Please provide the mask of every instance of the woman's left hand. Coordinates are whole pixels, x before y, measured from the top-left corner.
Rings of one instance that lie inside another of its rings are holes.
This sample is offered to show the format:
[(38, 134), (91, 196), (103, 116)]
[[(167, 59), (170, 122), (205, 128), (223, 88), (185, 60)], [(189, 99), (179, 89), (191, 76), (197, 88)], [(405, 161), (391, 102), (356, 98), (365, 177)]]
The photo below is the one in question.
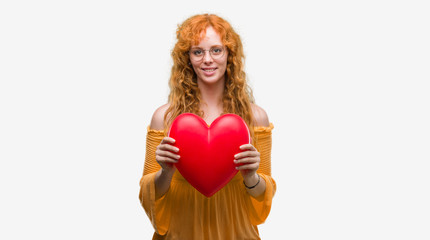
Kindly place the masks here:
[(239, 153), (234, 156), (235, 158), (234, 162), (237, 166), (236, 169), (240, 171), (245, 181), (249, 179), (249, 180), (256, 177), (256, 172), (259, 167), (260, 161), (260, 154), (255, 147), (251, 144), (245, 144), (239, 147), (243, 152)]

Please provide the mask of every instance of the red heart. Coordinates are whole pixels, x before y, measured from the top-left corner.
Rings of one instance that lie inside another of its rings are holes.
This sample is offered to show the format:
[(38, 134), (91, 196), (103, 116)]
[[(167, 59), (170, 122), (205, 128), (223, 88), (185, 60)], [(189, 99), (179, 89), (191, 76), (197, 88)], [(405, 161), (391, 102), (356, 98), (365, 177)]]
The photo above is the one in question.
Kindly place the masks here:
[(238, 171), (234, 162), (234, 155), (242, 151), (238, 148), (244, 144), (250, 143), (250, 137), (249, 130), (244, 120), (236, 114), (226, 114), (218, 117), (209, 127), (203, 119), (196, 115), (191, 113), (184, 113), (175, 118), (170, 128), (168, 135), (176, 140), (174, 145), (180, 149), (179, 152), (180, 158), (176, 166), (181, 175), (196, 189), (205, 196), (210, 197), (227, 184), (235, 175)]

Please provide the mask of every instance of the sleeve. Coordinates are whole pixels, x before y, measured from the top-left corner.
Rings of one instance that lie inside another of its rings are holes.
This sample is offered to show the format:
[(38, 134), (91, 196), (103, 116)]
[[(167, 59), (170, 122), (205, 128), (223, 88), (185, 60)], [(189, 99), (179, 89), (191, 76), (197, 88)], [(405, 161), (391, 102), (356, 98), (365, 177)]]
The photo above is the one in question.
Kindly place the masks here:
[(272, 203), (272, 198), (274, 197), (276, 190), (276, 183), (271, 175), (271, 158), (272, 136), (271, 130), (273, 129), (273, 124), (270, 124), (270, 127), (260, 127), (255, 129), (254, 145), (260, 153), (260, 165), (257, 173), (265, 180), (266, 184), (266, 188), (265, 192), (256, 198), (248, 194), (248, 197), (246, 202), (249, 214), (250, 220), (253, 225), (258, 225), (264, 223), (270, 212)]
[(140, 187), (139, 198), (142, 205), (154, 228), (155, 232), (163, 236), (166, 232), (170, 223), (170, 217), (166, 216), (166, 212), (168, 207), (166, 201), (165, 195), (159, 199), (155, 200), (155, 185), (154, 181), (156, 172), (162, 167), (158, 164), (155, 159), (155, 152), (157, 147), (160, 143), (164, 136), (164, 131), (151, 130), (148, 126), (148, 130), (146, 140), (146, 152), (143, 175), (140, 181)]

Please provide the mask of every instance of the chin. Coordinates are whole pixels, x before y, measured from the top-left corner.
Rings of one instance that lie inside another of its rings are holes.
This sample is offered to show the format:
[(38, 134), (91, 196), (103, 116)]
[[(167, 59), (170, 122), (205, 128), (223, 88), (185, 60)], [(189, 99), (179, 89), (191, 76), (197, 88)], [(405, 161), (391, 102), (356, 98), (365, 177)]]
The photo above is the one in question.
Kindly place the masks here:
[(222, 78), (218, 77), (219, 76), (213, 77), (208, 78), (204, 76), (203, 77), (199, 77), (200, 81), (207, 84), (213, 84), (218, 82), (222, 80)]

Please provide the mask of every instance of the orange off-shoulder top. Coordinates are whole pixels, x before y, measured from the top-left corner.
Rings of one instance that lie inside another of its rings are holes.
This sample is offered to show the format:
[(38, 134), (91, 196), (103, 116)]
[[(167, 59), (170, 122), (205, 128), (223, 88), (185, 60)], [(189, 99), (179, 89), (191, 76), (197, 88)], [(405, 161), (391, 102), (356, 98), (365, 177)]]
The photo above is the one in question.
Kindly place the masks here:
[(155, 159), (156, 148), (165, 136), (165, 132), (148, 128), (146, 140), (146, 154), (143, 175), (140, 181), (140, 188), (139, 199), (155, 230), (153, 239), (179, 239), (183, 240), (200, 239), (210, 240), (221, 239), (225, 240), (252, 239), (260, 239), (257, 226), (265, 221), (269, 214), (271, 208), (272, 200), (276, 190), (276, 184), (271, 175), (271, 152), (273, 123), (268, 127), (254, 127), (254, 133), (253, 144), (260, 153), (260, 165), (257, 173), (266, 181), (266, 191), (260, 196), (255, 198), (248, 194), (242, 182), (243, 176), (239, 173), (225, 186), (211, 197), (207, 198), (191, 186), (181, 175), (178, 170), (174, 173), (169, 190), (160, 198), (155, 201), (155, 186), (154, 181), (156, 172), (161, 168)]

